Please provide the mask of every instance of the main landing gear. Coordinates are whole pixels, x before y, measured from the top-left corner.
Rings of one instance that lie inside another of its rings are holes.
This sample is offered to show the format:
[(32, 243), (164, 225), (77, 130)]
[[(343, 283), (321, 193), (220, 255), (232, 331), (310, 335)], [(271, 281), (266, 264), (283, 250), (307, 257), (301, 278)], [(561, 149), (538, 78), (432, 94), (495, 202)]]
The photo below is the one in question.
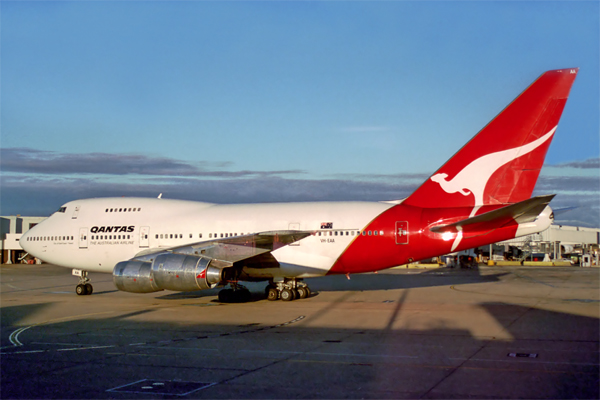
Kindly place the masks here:
[(79, 283), (76, 287), (76, 291), (77, 295), (91, 295), (93, 292), (93, 286), (89, 282), (91, 281), (88, 277), (88, 272), (79, 270), (73, 269), (73, 275), (79, 276)]
[(295, 279), (286, 279), (278, 282), (270, 281), (269, 285), (265, 288), (265, 292), (269, 301), (274, 301), (280, 299), (284, 301), (291, 301), (297, 299), (302, 299), (310, 297), (311, 291), (309, 287), (302, 281)]
[(229, 282), (232, 288), (222, 289), (218, 294), (218, 298), (219, 302), (226, 303), (242, 303), (247, 302), (251, 300), (251, 292), (247, 288), (240, 284), (236, 282)]

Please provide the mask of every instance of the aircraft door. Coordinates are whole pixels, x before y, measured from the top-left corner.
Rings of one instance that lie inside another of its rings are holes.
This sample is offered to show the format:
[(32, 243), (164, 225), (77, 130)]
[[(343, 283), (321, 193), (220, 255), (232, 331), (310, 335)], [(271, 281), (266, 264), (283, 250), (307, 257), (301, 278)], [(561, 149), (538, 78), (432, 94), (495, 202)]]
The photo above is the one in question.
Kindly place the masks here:
[(140, 236), (139, 247), (149, 247), (149, 227), (141, 227), (140, 230)]
[(75, 206), (75, 207), (74, 211), (72, 215), (72, 219), (77, 219), (80, 208), (80, 206)]
[(395, 236), (396, 240), (396, 244), (407, 244), (409, 243), (408, 228), (408, 221), (397, 221), (396, 224)]
[(87, 249), (88, 247), (88, 229), (86, 228), (80, 228), (79, 233), (79, 248), (82, 249)]

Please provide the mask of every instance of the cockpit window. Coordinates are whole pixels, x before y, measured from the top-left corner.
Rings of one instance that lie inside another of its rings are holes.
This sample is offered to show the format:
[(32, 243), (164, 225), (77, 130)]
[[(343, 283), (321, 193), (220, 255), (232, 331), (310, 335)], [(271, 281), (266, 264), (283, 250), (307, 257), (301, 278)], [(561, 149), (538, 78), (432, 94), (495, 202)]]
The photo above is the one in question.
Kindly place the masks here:
[(64, 213), (66, 212), (66, 208), (68, 208), (64, 206), (60, 208), (57, 210), (57, 212)]

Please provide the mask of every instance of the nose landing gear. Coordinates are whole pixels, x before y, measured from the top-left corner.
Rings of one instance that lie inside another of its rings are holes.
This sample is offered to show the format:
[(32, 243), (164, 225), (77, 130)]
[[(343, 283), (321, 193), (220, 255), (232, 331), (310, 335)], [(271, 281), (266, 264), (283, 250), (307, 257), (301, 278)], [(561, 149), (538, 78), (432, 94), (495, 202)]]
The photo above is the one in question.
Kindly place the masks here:
[(79, 283), (76, 287), (76, 295), (91, 295), (93, 292), (93, 286), (89, 282), (91, 281), (88, 277), (88, 272), (80, 270), (73, 269), (73, 275), (79, 276)]

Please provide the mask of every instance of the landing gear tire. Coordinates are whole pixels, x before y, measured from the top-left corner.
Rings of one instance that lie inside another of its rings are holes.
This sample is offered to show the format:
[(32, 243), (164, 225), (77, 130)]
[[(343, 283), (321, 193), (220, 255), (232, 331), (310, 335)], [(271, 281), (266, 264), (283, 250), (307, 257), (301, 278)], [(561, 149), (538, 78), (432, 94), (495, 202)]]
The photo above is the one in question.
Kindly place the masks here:
[[(274, 290), (277, 291), (277, 290), (276, 286), (270, 284), (265, 287), (265, 294), (268, 298), (269, 296), (269, 292), (270, 290)], [(278, 295), (277, 297), (274, 299), (277, 299)]]
[(83, 284), (78, 284), (76, 287), (76, 294), (81, 296), (82, 295), (86, 295), (87, 293), (86, 286)]
[(90, 284), (88, 283), (84, 285), (86, 290), (86, 295), (91, 295), (93, 292), (93, 286)]
[(299, 287), (297, 290), (299, 300), (300, 299), (304, 299), (308, 297), (309, 296), (309, 292), (308, 287)]
[(293, 291), (289, 289), (284, 289), (283, 291), (282, 289), (280, 296), (281, 300), (286, 301), (290, 301), (294, 300), (295, 296)]
[(274, 301), (279, 299), (279, 294), (278, 290), (274, 287), (267, 287), (267, 299), (270, 301)]

